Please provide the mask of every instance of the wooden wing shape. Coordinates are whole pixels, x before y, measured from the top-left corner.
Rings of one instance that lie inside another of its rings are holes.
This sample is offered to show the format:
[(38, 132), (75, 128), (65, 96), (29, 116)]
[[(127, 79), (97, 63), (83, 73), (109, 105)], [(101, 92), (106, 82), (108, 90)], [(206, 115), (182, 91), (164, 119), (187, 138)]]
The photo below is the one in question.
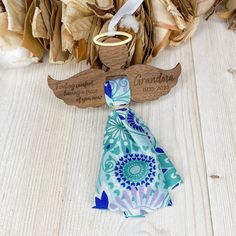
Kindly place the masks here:
[(136, 102), (141, 102), (155, 100), (169, 93), (171, 89), (175, 86), (181, 73), (181, 65), (177, 63), (177, 66), (170, 70), (164, 70), (148, 65), (136, 65), (129, 67), (126, 71), (129, 79), (131, 90), (132, 100)]
[(59, 80), (55, 80), (48, 76), (48, 85), (53, 91), (56, 97), (63, 100), (67, 104), (76, 106), (80, 108), (93, 107), (97, 107), (101, 106), (105, 104), (104, 89), (105, 77), (105, 73), (103, 70), (91, 69), (77, 74), (73, 76), (68, 79), (60, 81)]

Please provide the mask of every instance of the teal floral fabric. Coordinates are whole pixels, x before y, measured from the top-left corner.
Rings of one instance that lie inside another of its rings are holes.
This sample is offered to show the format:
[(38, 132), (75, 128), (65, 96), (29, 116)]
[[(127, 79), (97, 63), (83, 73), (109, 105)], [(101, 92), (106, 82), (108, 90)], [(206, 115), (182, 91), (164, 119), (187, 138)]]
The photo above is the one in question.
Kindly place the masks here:
[(173, 205), (168, 192), (179, 185), (182, 181), (175, 168), (163, 150), (159, 145), (149, 129), (142, 120), (136, 115), (134, 111), (126, 106), (130, 103), (131, 97), (131, 93), (128, 79), (125, 76), (120, 78), (106, 82), (104, 87), (106, 100), (107, 104), (112, 110), (108, 118), (105, 130), (102, 159), (96, 188), (96, 192), (94, 200), (94, 208), (113, 211), (120, 211), (124, 213), (126, 217), (142, 217), (146, 214), (151, 212), (157, 209)]

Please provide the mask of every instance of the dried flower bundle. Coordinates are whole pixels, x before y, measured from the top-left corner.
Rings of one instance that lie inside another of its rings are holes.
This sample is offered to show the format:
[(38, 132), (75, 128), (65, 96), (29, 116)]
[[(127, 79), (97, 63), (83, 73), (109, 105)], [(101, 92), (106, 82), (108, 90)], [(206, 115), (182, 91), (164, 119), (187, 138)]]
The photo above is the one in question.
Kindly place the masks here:
[[(73, 58), (79, 62), (85, 59), (93, 67), (100, 67), (101, 63), (98, 58), (98, 49), (93, 42), (93, 37), (108, 30), (108, 25), (111, 19), (127, 0), (16, 0), (0, 0), (0, 16), (1, 20), (0, 37), (0, 53), (6, 53), (17, 48), (24, 52), (29, 63), (21, 63), (23, 65), (42, 60), (46, 51), (49, 51), (49, 63), (64, 63)], [(117, 27), (117, 30), (129, 32), (133, 37), (132, 41), (128, 44), (129, 52), (128, 65), (151, 62), (149, 61), (167, 46), (177, 46), (191, 37), (197, 28), (199, 21), (199, 15), (204, 14), (211, 8), (209, 15), (215, 13), (221, 17), (229, 20), (229, 29), (235, 29), (236, 13), (235, 0), (145, 0), (133, 16), (127, 16), (122, 18)]]

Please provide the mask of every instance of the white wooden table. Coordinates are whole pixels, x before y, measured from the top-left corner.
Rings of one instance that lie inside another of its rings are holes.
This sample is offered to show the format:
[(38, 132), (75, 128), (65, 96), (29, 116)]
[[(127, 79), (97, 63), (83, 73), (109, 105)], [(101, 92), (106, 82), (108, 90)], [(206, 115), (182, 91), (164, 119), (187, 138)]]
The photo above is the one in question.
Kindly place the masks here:
[(0, 70), (0, 236), (7, 236), (136, 236), (183, 236), (200, 236), (221, 235), (232, 236), (236, 234), (236, 89), (236, 33), (227, 30), (225, 24), (212, 19), (208, 22), (202, 22), (192, 40), (177, 48), (164, 51), (152, 64), (168, 70), (180, 61), (184, 70), (177, 86), (166, 96), (157, 101), (132, 106), (148, 124), (184, 179), (184, 185), (172, 193), (174, 206), (156, 211), (145, 218), (135, 219), (125, 219), (122, 214), (98, 211), (90, 209), (100, 162), (104, 128), (108, 112), (107, 108), (81, 110), (66, 105), (52, 94), (47, 85), (47, 74), (57, 79), (64, 79), (86, 68), (85, 64), (70, 63), (62, 66), (50, 65), (46, 63), (15, 70)]

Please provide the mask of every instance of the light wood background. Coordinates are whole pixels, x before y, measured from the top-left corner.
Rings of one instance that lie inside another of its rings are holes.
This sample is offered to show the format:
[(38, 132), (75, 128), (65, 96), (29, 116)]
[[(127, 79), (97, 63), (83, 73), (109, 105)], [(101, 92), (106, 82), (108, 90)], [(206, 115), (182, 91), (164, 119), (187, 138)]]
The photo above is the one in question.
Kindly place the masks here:
[(98, 211), (90, 209), (100, 162), (104, 128), (108, 112), (107, 108), (81, 110), (66, 105), (55, 97), (47, 85), (47, 74), (57, 79), (64, 79), (86, 68), (85, 64), (70, 63), (62, 66), (49, 65), (47, 62), (22, 69), (12, 70), (0, 70), (0, 236), (7, 236), (156, 236), (205, 236), (216, 235), (232, 236), (236, 234), (236, 97), (236, 34), (226, 29), (225, 23), (219, 23), (214, 19), (208, 22), (202, 22), (192, 40), (177, 48), (164, 51), (152, 64), (167, 70), (180, 61), (183, 67), (183, 72), (177, 86), (166, 96), (157, 101), (143, 104), (133, 104), (132, 106), (147, 123), (174, 163), (184, 180), (184, 185), (172, 192), (174, 207), (159, 210), (142, 219), (125, 219), (122, 214)]

